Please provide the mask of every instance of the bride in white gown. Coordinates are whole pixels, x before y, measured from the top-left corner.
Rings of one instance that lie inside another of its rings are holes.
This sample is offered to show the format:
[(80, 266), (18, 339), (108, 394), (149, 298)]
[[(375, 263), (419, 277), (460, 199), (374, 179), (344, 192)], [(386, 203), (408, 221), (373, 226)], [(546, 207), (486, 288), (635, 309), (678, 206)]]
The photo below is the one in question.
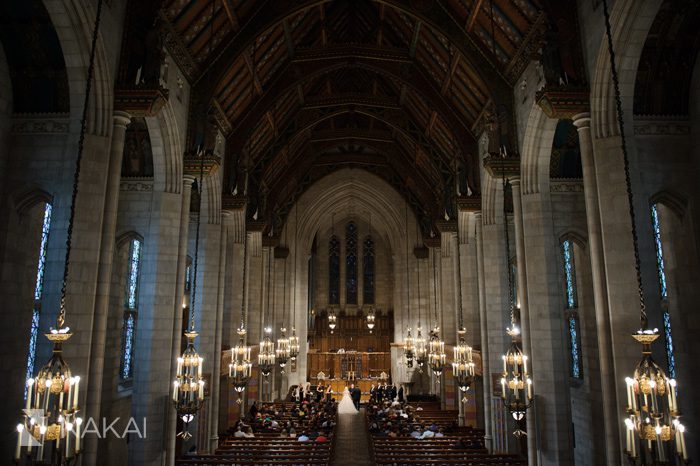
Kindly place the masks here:
[(348, 387), (345, 387), (342, 398), (338, 406), (338, 414), (357, 414), (358, 410), (356, 409), (351, 397), (349, 391)]

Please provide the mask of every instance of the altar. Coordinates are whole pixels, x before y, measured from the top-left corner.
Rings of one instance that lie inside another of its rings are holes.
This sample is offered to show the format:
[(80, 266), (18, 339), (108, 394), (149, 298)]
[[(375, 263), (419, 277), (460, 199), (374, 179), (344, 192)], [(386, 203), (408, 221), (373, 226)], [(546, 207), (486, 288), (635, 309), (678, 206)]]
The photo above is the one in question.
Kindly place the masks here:
[[(318, 352), (310, 351), (307, 356), (307, 378), (314, 386), (320, 382), (318, 375), (322, 372), (325, 378), (323, 385), (330, 383), (333, 392), (334, 398), (339, 400), (345, 387), (352, 383), (361, 389), (363, 395), (362, 401), (369, 399), (369, 391), (372, 384), (377, 384), (386, 382), (391, 383), (390, 377), (391, 365), (391, 352)], [(383, 372), (389, 378), (385, 380), (381, 378)]]

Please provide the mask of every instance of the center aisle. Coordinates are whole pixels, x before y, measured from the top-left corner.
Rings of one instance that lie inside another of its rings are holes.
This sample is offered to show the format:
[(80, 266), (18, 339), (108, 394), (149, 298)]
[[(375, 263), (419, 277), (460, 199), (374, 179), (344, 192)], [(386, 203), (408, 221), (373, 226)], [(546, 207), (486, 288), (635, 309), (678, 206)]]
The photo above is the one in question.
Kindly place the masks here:
[(346, 465), (357, 466), (369, 466), (373, 464), (370, 457), (370, 450), (368, 434), (365, 422), (365, 411), (362, 407), (359, 414), (338, 414), (338, 424), (336, 429), (333, 462), (334, 466), (342, 466)]

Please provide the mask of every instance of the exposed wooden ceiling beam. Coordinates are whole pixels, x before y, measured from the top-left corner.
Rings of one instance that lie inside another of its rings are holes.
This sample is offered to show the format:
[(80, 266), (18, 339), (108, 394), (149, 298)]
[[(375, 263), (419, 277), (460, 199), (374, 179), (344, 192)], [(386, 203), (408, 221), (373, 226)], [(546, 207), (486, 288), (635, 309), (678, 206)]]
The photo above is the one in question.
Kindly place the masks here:
[(430, 137), (434, 125), (436, 121), (438, 116), (437, 112), (433, 110), (431, 113), (428, 123), (426, 127), (425, 134), (426, 137)]
[(259, 95), (263, 93), (263, 89), (253, 64), (252, 59), (248, 51), (244, 55), (244, 59), (253, 81), (256, 92)]
[(274, 116), (272, 115), (271, 111), (267, 111), (265, 115), (268, 122), (275, 136), (275, 137), (279, 137), (277, 126), (275, 122)]
[(294, 45), (289, 24), (287, 19), (284, 19), (283, 22), (284, 33), (286, 48), (287, 46), (288, 58), (291, 60), (294, 56)]
[(296, 87), (297, 99), (298, 97), (299, 104), (303, 106), (305, 102), (305, 98), (303, 88), (301, 84), (298, 84)]
[(235, 32), (240, 29), (240, 22), (235, 10), (232, 0), (222, 0), (222, 3), (228, 18)]
[(321, 32), (322, 46), (326, 47), (327, 43), (327, 35), (325, 17), (325, 4), (320, 4), (319, 6), (320, 14), (321, 28)]
[(484, 0), (475, 0), (472, 10), (471, 10), (467, 21), (466, 28), (468, 32), (471, 32), (475, 23), (477, 17), (482, 4)]
[(383, 40), (384, 30), (385, 6), (385, 5), (381, 4), (379, 10), (380, 22), (379, 24), (377, 37), (376, 44), (379, 46), (381, 46)]
[(441, 87), (441, 95), (445, 95), (447, 92), (454, 75), (459, 64), (461, 55), (455, 53), (452, 58), (452, 62), (448, 74), (446, 75)]
[(415, 57), (416, 50), (420, 32), (422, 25), (422, 21), (416, 20), (409, 49), (409, 54), (411, 57)]

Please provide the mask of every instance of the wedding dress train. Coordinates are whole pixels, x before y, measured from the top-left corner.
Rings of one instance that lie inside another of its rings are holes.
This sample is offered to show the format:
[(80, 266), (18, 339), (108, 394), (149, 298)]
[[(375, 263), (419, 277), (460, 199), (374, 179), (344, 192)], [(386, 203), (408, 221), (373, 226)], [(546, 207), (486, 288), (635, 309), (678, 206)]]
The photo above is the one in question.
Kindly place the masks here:
[(342, 398), (338, 406), (338, 414), (357, 414), (358, 410), (356, 409), (351, 397), (349, 391), (347, 387), (345, 387)]

